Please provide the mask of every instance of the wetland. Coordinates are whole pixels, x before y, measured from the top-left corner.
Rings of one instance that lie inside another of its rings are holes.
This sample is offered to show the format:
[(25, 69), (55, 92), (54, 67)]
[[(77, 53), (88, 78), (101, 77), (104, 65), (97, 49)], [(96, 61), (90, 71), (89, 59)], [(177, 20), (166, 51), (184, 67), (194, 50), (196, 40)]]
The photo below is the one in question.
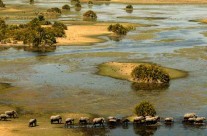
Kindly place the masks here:
[[(116, 136), (125, 135), (136, 136), (153, 135), (157, 136), (164, 135), (186, 135), (191, 136), (198, 135), (205, 136), (207, 132), (206, 125), (199, 127), (182, 125), (181, 119), (184, 114), (188, 112), (195, 112), (201, 116), (207, 117), (207, 43), (207, 24), (192, 20), (205, 20), (207, 12), (207, 5), (203, 4), (171, 5), (145, 5), (133, 4), (133, 12), (129, 13), (124, 10), (127, 4), (109, 2), (105, 3), (94, 3), (92, 7), (88, 7), (88, 3), (82, 3), (82, 8), (77, 12), (72, 5), (70, 11), (65, 11), (60, 15), (49, 17), (45, 16), (50, 22), (59, 21), (67, 25), (68, 29), (66, 31), (67, 37), (61, 38), (57, 38), (58, 43), (54, 52), (29, 52), (20, 47), (9, 47), (0, 45), (0, 112), (13, 109), (19, 112), (20, 118), (9, 121), (0, 121), (0, 128), (1, 134), (10, 136), (17, 135), (42, 135), (46, 136), (51, 135), (82, 135), (86, 136), (97, 135), (107, 135)], [(103, 128), (82, 128), (66, 129), (60, 124), (51, 125), (48, 118), (53, 114), (61, 114), (63, 118), (70, 117), (77, 119), (83, 116), (94, 117), (101, 116), (106, 117), (110, 116), (125, 117), (129, 117), (134, 115), (133, 110), (135, 105), (144, 100), (148, 100), (155, 106), (158, 116), (165, 117), (171, 116), (175, 118), (175, 123), (171, 127), (162, 124), (156, 127), (134, 127), (131, 123), (126, 129), (119, 126), (113, 129), (107, 127)], [(110, 69), (107, 64), (112, 63), (137, 64), (142, 63), (157, 64), (168, 69), (172, 79), (167, 87), (139, 85), (133, 85), (131, 81), (125, 80), (127, 77), (116, 75), (112, 76)], [(44, 12), (48, 9), (54, 7), (61, 7), (66, 4), (70, 4), (69, 0), (49, 0), (37, 1), (34, 5), (29, 5), (27, 1), (23, 0), (5, 0), (6, 8), (0, 9), (0, 18), (4, 18), (7, 24), (17, 24), (26, 23), (36, 16), (36, 12)], [(112, 39), (113, 33), (107, 31), (108, 25), (117, 23), (129, 25), (133, 25), (136, 29), (127, 33), (127, 34), (117, 41)], [(97, 13), (97, 21), (83, 21), (83, 14), (90, 9)], [(28, 128), (28, 120), (35, 117), (38, 121), (38, 126), (34, 128)], [(100, 74), (101, 66), (105, 66), (106, 69)]]

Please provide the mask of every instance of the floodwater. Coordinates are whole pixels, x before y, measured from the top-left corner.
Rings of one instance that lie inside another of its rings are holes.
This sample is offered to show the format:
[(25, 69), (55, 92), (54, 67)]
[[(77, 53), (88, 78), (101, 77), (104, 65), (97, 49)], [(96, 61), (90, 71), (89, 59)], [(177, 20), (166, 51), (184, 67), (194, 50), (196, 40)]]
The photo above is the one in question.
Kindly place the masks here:
[[(128, 13), (124, 10), (125, 4), (104, 4), (94, 5), (90, 8), (97, 12), (98, 21), (105, 22), (121, 22), (138, 23), (152, 25), (149, 27), (139, 27), (134, 31), (130, 32), (127, 37), (118, 42), (111, 40), (107, 37), (103, 37), (108, 42), (96, 44), (92, 46), (70, 46), (58, 47), (56, 51), (51, 53), (36, 53), (28, 52), (11, 48), (7, 50), (0, 51), (0, 82), (12, 83), (10, 84), (16, 88), (0, 94), (0, 104), (19, 105), (30, 111), (37, 112), (78, 112), (98, 114), (106, 117), (110, 115), (121, 117), (132, 115), (134, 106), (142, 100), (147, 100), (153, 103), (157, 110), (158, 115), (164, 117), (171, 116), (175, 118), (176, 122), (172, 127), (162, 125), (156, 128), (137, 128), (131, 125), (125, 129), (118, 127), (114, 129), (103, 130), (105, 135), (160, 135), (167, 135), (171, 136), (178, 135), (182, 136), (186, 135), (190, 136), (199, 135), (203, 136), (207, 135), (207, 131), (206, 126), (198, 127), (186, 126), (181, 123), (181, 119), (184, 113), (189, 112), (195, 112), (200, 116), (207, 117), (207, 68), (207, 60), (201, 56), (207, 56), (207, 51), (205, 47), (207, 43), (207, 38), (201, 34), (207, 30), (207, 25), (189, 21), (192, 20), (205, 18), (207, 13), (207, 5), (134, 5), (134, 12)], [(97, 75), (98, 65), (109, 61), (132, 62), (153, 62), (164, 66), (183, 70), (190, 73), (186, 78), (172, 80), (169, 87), (163, 90), (133, 90), (130, 82)], [(74, 9), (69, 13), (64, 13), (58, 20), (81, 20), (82, 13), (89, 9), (88, 5), (84, 4), (82, 10), (76, 13)], [(154, 37), (143, 40), (131, 39), (130, 36), (136, 35), (155, 30)], [(40, 1), (34, 6), (46, 7), (61, 6), (69, 2), (63, 1), (59, 3), (53, 2), (49, 3)], [(186, 48), (192, 48), (192, 51), (185, 50), (179, 54), (176, 52)], [(26, 4), (25, 1), (20, 2), (16, 0), (16, 4)], [(14, 0), (9, 0), (4, 3), (10, 3)], [(204, 48), (204, 50), (198, 50), (198, 48)], [(145, 18), (146, 17), (152, 17), (153, 19)], [(98, 134), (95, 131), (92, 135)], [(192, 55), (197, 51), (197, 55)], [(194, 48), (196, 45), (201, 47)]]

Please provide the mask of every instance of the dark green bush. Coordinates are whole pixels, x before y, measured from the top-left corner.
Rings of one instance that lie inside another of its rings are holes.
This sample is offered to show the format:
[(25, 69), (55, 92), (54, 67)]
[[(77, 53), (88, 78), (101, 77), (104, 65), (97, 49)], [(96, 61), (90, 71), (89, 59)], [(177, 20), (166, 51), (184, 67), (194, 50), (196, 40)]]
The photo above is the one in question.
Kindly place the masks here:
[(126, 10), (133, 10), (133, 6), (131, 5), (127, 5), (126, 8)]
[(122, 25), (118, 23), (114, 25), (109, 25), (108, 30), (109, 31), (113, 32), (119, 35), (126, 35), (129, 30), (125, 27)]
[(30, 0), (30, 4), (34, 4), (34, 0)]
[(4, 8), (5, 6), (5, 5), (2, 0), (0, 0), (0, 8)]
[(92, 19), (97, 19), (97, 16), (95, 12), (91, 10), (88, 11), (83, 14), (83, 18), (84, 17)]
[(80, 3), (76, 3), (75, 6), (77, 8), (81, 8), (82, 7)]
[(145, 116), (143, 117), (148, 116), (155, 116), (156, 115), (156, 111), (153, 105), (147, 101), (144, 101), (140, 103), (135, 107), (135, 114), (138, 116)]
[(159, 66), (155, 65), (140, 65), (136, 67), (135, 67), (131, 74), (131, 77), (132, 75), (134, 81), (141, 83), (169, 83), (170, 79), (169, 73), (168, 75), (165, 71), (163, 71)]
[(70, 6), (69, 5), (65, 5), (61, 7), (63, 8), (62, 9), (66, 10), (70, 10)]
[(91, 5), (94, 3), (92, 1), (88, 1), (88, 4)]
[(47, 12), (52, 12), (60, 14), (63, 13), (60, 11), (62, 10), (56, 7), (53, 8), (49, 9), (48, 8)]

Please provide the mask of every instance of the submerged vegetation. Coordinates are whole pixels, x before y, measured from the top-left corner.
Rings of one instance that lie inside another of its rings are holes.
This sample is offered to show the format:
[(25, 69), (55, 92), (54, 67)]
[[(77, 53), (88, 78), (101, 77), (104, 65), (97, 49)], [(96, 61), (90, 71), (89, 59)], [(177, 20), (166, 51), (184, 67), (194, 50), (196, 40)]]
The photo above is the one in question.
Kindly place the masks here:
[(136, 67), (135, 67), (131, 74), (132, 77), (134, 81), (138, 82), (139, 83), (169, 83), (170, 79), (170, 77), (168, 73), (167, 73), (158, 66), (156, 65), (140, 65)]
[(112, 24), (108, 26), (108, 31), (113, 32), (118, 35), (126, 35), (129, 31), (134, 30), (134, 27), (132, 26), (128, 26), (126, 27), (118, 23), (114, 25), (112, 25)]
[(155, 116), (156, 115), (156, 111), (154, 107), (150, 102), (146, 101), (142, 101), (142, 102), (138, 104), (135, 108), (135, 114), (138, 116), (145, 116), (143, 117), (148, 116)]

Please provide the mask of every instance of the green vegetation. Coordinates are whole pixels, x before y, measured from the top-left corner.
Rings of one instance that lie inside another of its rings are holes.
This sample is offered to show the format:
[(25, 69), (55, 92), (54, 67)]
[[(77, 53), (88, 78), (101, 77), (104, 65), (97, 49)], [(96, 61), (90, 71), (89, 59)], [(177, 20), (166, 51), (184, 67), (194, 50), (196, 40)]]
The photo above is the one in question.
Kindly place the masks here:
[(70, 6), (66, 4), (67, 5), (62, 6), (62, 9), (65, 10), (70, 10)]
[(153, 105), (147, 101), (142, 101), (142, 102), (138, 104), (135, 108), (135, 114), (138, 116), (145, 116), (143, 117), (148, 116), (155, 116), (156, 114), (156, 113), (155, 109)]
[(62, 12), (60, 11), (62, 10), (56, 7), (53, 8), (51, 8), (47, 10), (47, 12), (51, 12), (61, 14)]
[(30, 4), (34, 4), (34, 0), (30, 0)]
[(2, 0), (0, 0), (0, 8), (4, 8), (5, 6), (5, 5)]
[(44, 16), (40, 15), (36, 18), (35, 18), (28, 23), (27, 24), (13, 25), (7, 25), (4, 20), (0, 20), (0, 40), (1, 42), (7, 40), (7, 41), (11, 39), (14, 41), (23, 41), (23, 43), (29, 45), (33, 47), (40, 47), (51, 46), (56, 43), (56, 37), (61, 37), (65, 36), (65, 34), (64, 30), (68, 29), (67, 28), (64, 24), (59, 22), (55, 22), (52, 26), (53, 27), (43, 27), (40, 25), (51, 24), (50, 22), (45, 20)]
[(131, 77), (132, 75), (134, 81), (141, 83), (169, 83), (170, 79), (170, 78), (169, 74), (165, 72), (162, 68), (156, 65), (140, 65), (136, 67), (135, 67), (131, 74)]
[(126, 8), (126, 10), (133, 10), (133, 6), (131, 5), (127, 5)]
[(95, 12), (91, 10), (88, 11), (83, 14), (83, 16), (85, 19), (89, 19), (96, 20), (97, 18), (97, 16)]
[(88, 4), (91, 5), (94, 3), (92, 1), (88, 1)]
[(80, 3), (76, 3), (75, 6), (77, 8), (81, 8), (82, 7)]
[(71, 4), (75, 4), (80, 3), (80, 0), (71, 0)]
[(126, 35), (129, 31), (135, 29), (133, 28), (135, 27), (131, 26), (126, 27), (118, 23), (114, 25), (110, 24), (112, 25), (109, 25), (108, 30), (109, 31), (113, 32), (118, 35)]

